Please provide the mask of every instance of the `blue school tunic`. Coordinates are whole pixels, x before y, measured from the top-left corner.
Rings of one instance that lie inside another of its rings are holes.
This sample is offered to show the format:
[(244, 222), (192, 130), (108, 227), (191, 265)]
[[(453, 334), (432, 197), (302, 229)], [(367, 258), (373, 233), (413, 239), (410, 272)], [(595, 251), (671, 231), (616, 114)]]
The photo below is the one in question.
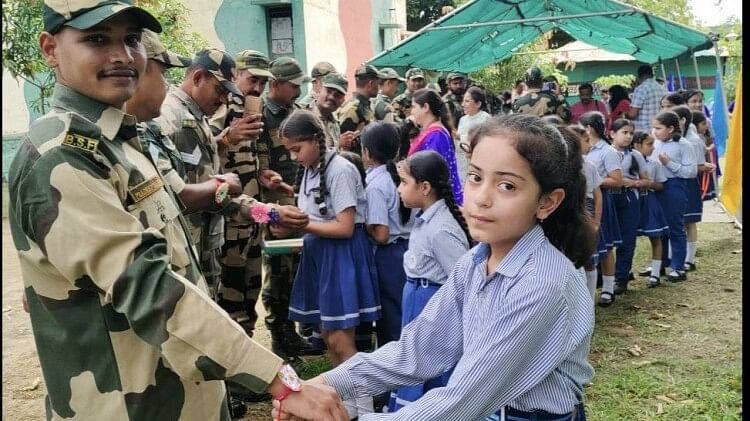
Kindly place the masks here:
[[(640, 209), (641, 207), (639, 227), (638, 226), (637, 234), (649, 237), (661, 237), (668, 229), (668, 225), (662, 211), (661, 206), (657, 198), (655, 190), (651, 189), (642, 189), (640, 193)], [(650, 182), (662, 183), (663, 184), (666, 180), (663, 167), (659, 162), (650, 159), (646, 161), (646, 174)]]
[(289, 318), (303, 323), (320, 324), (321, 329), (329, 331), (351, 328), (363, 323), (377, 320), (380, 315), (380, 307), (374, 251), (363, 226), (366, 209), (365, 191), (358, 171), (354, 165), (330, 150), (325, 156), (327, 163), (325, 178), (329, 193), (324, 199), (327, 212), (324, 216), (315, 200), (320, 190), (320, 168), (306, 169), (300, 187), (298, 206), (309, 215), (311, 221), (326, 222), (334, 220), (337, 214), (350, 207), (355, 207), (356, 211), (354, 232), (351, 238), (343, 239), (327, 238), (308, 233), (304, 235), (302, 254), (290, 297)]
[(481, 243), (462, 257), (455, 266), (444, 286), (440, 288), (419, 317), (404, 328), (399, 341), (390, 343), (373, 353), (359, 353), (336, 368), (324, 374), (325, 379), (343, 399), (376, 395), (400, 385), (420, 382), (435, 376), (456, 365), (447, 386), (436, 389), (393, 414), (368, 414), (360, 417), (360, 421), (434, 419), (457, 420), (480, 420), (506, 406), (522, 411), (541, 410), (556, 414), (570, 413), (582, 394), (584, 385), (592, 379), (594, 372), (587, 359), (594, 325), (594, 311), (585, 278), (562, 253), (550, 244), (538, 224), (522, 237), (496, 267), (487, 269), (490, 247)]
[(400, 337), (402, 318), (402, 295), (406, 279), (406, 275), (403, 268), (403, 256), (407, 249), (409, 236), (413, 223), (413, 215), (404, 225), (401, 221), (400, 208), (400, 201), (396, 185), (384, 164), (377, 167), (368, 169), (366, 178), (367, 220), (367, 225), (384, 225), (389, 227), (389, 239), (387, 244), (378, 244), (375, 249), (375, 261), (377, 269), (381, 308), (381, 317), (376, 323), (377, 342), (379, 347)]
[[(622, 242), (617, 248), (615, 268), (615, 281), (620, 282), (627, 282), (628, 276), (631, 270), (632, 262), (636, 244), (637, 231), (640, 221), (639, 193), (636, 189), (623, 186), (618, 193), (614, 193), (613, 195)], [(622, 152), (623, 158), (621, 164), (623, 178), (633, 181), (640, 179), (640, 173), (645, 171), (646, 163), (641, 153), (636, 150), (627, 149)]]
[(668, 239), (672, 254), (671, 260), (667, 258), (667, 247), (663, 247), (663, 261), (669, 261), (673, 271), (684, 271), (684, 262), (686, 255), (686, 245), (687, 239), (684, 222), (684, 215), (686, 210), (688, 197), (687, 184), (687, 179), (695, 178), (697, 171), (697, 165), (693, 150), (686, 139), (682, 138), (678, 141), (661, 142), (653, 153), (657, 157), (664, 152), (671, 159), (664, 167), (666, 180), (662, 191), (657, 194), (660, 203), (669, 228), (668, 233)]
[[(600, 227), (600, 235), (597, 249), (600, 259), (605, 259), (609, 250), (622, 243), (622, 239), (617, 218), (617, 213), (612, 193), (613, 189), (602, 187), (602, 211)], [(618, 153), (615, 149), (604, 140), (599, 140), (592, 148), (586, 156), (586, 161), (591, 163), (595, 168), (600, 177), (605, 178), (613, 171), (617, 170), (621, 170), (622, 155)]]

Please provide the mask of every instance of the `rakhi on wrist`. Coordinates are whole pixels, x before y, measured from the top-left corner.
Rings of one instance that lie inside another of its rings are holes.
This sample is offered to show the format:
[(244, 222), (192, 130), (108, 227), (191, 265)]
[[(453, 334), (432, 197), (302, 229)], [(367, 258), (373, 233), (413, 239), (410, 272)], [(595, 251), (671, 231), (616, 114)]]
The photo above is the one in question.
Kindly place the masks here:
[(221, 179), (217, 178), (212, 178), (217, 184), (216, 189), (214, 193), (214, 200), (217, 205), (221, 205), (226, 199), (229, 193), (229, 184), (225, 181)]
[(263, 224), (278, 225), (280, 219), (280, 215), (278, 211), (275, 207), (269, 206), (265, 204), (257, 202), (250, 206), (249, 215), (256, 223)]

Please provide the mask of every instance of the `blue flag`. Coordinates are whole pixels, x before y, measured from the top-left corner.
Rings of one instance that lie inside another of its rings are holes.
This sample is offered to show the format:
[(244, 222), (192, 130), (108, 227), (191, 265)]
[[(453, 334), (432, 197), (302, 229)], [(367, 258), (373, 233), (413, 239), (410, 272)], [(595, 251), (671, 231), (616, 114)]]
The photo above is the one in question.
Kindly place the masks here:
[(722, 81), (719, 73), (717, 69), (716, 77), (716, 81), (714, 93), (714, 97), (711, 121), (713, 129), (714, 140), (717, 150), (717, 155), (720, 157), (724, 155), (728, 135), (727, 118), (727, 111), (724, 99)]
[(674, 74), (670, 73), (667, 81), (666, 88), (668, 92), (673, 92), (675, 91), (674, 86)]

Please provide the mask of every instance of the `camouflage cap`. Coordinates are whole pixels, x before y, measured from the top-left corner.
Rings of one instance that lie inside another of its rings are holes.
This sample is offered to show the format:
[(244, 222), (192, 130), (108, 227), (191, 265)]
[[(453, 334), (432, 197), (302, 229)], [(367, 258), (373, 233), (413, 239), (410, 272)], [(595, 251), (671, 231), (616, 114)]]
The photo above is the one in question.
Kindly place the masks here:
[(399, 76), (397, 72), (392, 68), (388, 67), (380, 69), (380, 72), (385, 76), (381, 78), (384, 79), (397, 79), (402, 82), (406, 82), (406, 79)]
[(411, 68), (409, 69), (408, 69), (405, 75), (407, 80), (416, 79), (416, 78), (420, 78), (424, 79), (424, 73), (422, 69), (418, 68)]
[(161, 42), (158, 34), (148, 29), (144, 29), (142, 35), (142, 39), (141, 39), (146, 51), (146, 58), (160, 62), (168, 68), (179, 67), (186, 67), (191, 64), (191, 60), (188, 58), (182, 57), (166, 49)]
[(63, 26), (69, 26), (80, 30), (84, 30), (97, 25), (124, 12), (132, 11), (134, 17), (142, 28), (148, 28), (158, 33), (162, 31), (162, 27), (156, 18), (143, 9), (135, 6), (133, 0), (44, 0), (43, 15), (44, 31), (54, 34), (61, 30)]
[(356, 78), (375, 78), (384, 79), (384, 74), (382, 73), (373, 66), (372, 65), (362, 64), (356, 69), (354, 74)]
[(316, 63), (313, 67), (311, 71), (311, 76), (314, 78), (324, 76), (332, 72), (336, 72), (335, 66), (328, 62), (323, 61)]
[(312, 79), (304, 74), (298, 62), (294, 58), (288, 57), (280, 57), (270, 62), (270, 71), (277, 81), (287, 81), (299, 86), (305, 83), (309, 83)]
[(543, 77), (542, 71), (539, 67), (533, 66), (527, 70), (524, 76), (524, 82), (528, 84), (530, 81), (533, 82), (541, 82)]
[(241, 92), (238, 88), (232, 81), (235, 64), (234, 60), (226, 52), (213, 48), (200, 50), (195, 56), (193, 60), (193, 64), (199, 65), (215, 76), (220, 83), (229, 91), (239, 96), (243, 96)]
[(249, 73), (256, 76), (274, 79), (274, 75), (270, 71), (270, 59), (264, 54), (254, 50), (244, 50), (235, 55), (236, 67), (237, 70), (248, 70)]
[(446, 78), (446, 81), (449, 82), (454, 79), (460, 78), (462, 79), (466, 79), (466, 75), (462, 73), (458, 72), (452, 72), (448, 74)]
[(346, 78), (342, 74), (335, 72), (331, 72), (323, 77), (322, 82), (323, 87), (335, 89), (344, 94), (348, 91), (348, 82)]

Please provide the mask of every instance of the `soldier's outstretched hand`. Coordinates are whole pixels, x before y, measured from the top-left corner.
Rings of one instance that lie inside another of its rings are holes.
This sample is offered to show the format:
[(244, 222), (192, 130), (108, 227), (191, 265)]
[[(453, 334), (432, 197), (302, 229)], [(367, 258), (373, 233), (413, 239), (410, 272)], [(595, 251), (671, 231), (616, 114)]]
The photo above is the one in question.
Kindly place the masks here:
[(277, 206), (280, 217), (279, 225), (295, 230), (301, 229), (307, 226), (309, 222), (309, 216), (296, 206), (289, 205)]

